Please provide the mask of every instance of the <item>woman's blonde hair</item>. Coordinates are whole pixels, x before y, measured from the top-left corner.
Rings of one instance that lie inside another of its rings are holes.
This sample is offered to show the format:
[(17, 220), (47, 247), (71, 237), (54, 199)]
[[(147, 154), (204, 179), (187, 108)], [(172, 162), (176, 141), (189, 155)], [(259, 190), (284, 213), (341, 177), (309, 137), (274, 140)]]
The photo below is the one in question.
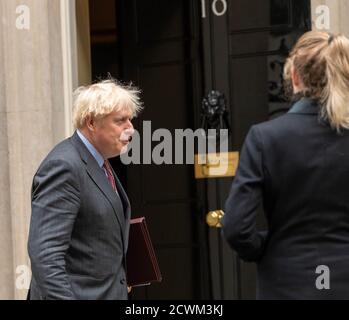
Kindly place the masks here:
[(299, 39), (289, 55), (284, 68), (284, 79), (286, 83), (291, 83), (291, 77), (292, 67), (297, 72), (303, 85), (301, 92), (302, 95), (318, 100), (321, 106), (321, 117), (327, 120), (332, 127), (339, 131), (344, 128), (349, 130), (349, 40), (343, 35), (332, 35), (325, 32), (311, 31), (306, 33)]
[(114, 79), (109, 79), (87, 86), (82, 86), (74, 91), (73, 119), (75, 128), (80, 128), (84, 127), (86, 120), (88, 116), (98, 119), (102, 118), (114, 111), (118, 111), (126, 109), (130, 111), (134, 118), (142, 109), (142, 104), (139, 96), (140, 92), (137, 88), (130, 85), (126, 86), (118, 82)]

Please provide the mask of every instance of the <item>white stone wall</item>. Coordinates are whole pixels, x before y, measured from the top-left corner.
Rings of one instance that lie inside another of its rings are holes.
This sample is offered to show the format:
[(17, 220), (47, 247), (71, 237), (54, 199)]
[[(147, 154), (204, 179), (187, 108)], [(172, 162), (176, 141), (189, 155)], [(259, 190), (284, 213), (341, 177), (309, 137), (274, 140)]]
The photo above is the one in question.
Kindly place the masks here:
[[(61, 0), (0, 0), (0, 16), (1, 20), (0, 35), (0, 186), (0, 299), (23, 299), (26, 295), (26, 290), (16, 288), (16, 267), (22, 265), (30, 266), (27, 254), (27, 241), (31, 209), (30, 204), (30, 193), (32, 178), (39, 164), (53, 146), (67, 135), (67, 112), (71, 112), (69, 106), (65, 105), (64, 97), (66, 85), (63, 70), (61, 9)], [(21, 30), (16, 25), (16, 20), (21, 15), (16, 13), (16, 7), (25, 4), (30, 11), (30, 28)]]

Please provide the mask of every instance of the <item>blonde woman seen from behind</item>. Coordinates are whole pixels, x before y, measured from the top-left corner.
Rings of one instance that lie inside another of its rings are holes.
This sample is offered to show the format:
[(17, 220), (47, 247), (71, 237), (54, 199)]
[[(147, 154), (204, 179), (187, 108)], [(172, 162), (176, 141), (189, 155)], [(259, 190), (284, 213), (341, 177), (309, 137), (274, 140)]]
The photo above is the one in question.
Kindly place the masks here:
[[(257, 267), (257, 299), (349, 299), (349, 190), (348, 186), (349, 176), (349, 41), (345, 36), (312, 31), (302, 36), (291, 51), (284, 68), (284, 76), (285, 84), (294, 103), (288, 113), (276, 119), (252, 126), (246, 137), (241, 153), (240, 163), (225, 206), (225, 215), (222, 221), (224, 237), (243, 260), (256, 263)], [(256, 230), (256, 215), (259, 204), (263, 204), (268, 230)]]

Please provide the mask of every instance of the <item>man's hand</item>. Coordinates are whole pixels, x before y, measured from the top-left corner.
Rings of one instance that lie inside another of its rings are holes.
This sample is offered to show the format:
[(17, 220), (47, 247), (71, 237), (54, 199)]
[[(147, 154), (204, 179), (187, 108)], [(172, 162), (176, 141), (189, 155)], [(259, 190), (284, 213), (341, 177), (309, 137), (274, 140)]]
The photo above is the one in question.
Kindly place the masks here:
[(132, 287), (131, 286), (127, 286), (128, 292), (129, 294), (132, 290)]

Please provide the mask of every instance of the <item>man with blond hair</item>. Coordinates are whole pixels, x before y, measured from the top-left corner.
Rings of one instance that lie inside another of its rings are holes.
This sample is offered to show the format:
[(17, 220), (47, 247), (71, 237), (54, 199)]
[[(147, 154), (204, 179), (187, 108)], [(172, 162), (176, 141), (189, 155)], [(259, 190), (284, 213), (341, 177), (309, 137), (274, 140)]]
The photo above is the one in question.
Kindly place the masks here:
[(108, 160), (119, 155), (125, 151), (133, 131), (131, 120), (141, 109), (138, 89), (128, 86), (124, 86), (113, 80), (107, 80), (85, 87), (79, 87), (74, 94), (74, 125), (76, 129), (73, 136), (58, 144), (43, 161), (33, 178), (32, 191), (32, 210), (28, 246), (28, 250), (31, 261), (32, 276), (29, 299), (127, 299), (126, 266), (125, 256), (127, 251), (130, 214), (130, 205), (126, 194)]

